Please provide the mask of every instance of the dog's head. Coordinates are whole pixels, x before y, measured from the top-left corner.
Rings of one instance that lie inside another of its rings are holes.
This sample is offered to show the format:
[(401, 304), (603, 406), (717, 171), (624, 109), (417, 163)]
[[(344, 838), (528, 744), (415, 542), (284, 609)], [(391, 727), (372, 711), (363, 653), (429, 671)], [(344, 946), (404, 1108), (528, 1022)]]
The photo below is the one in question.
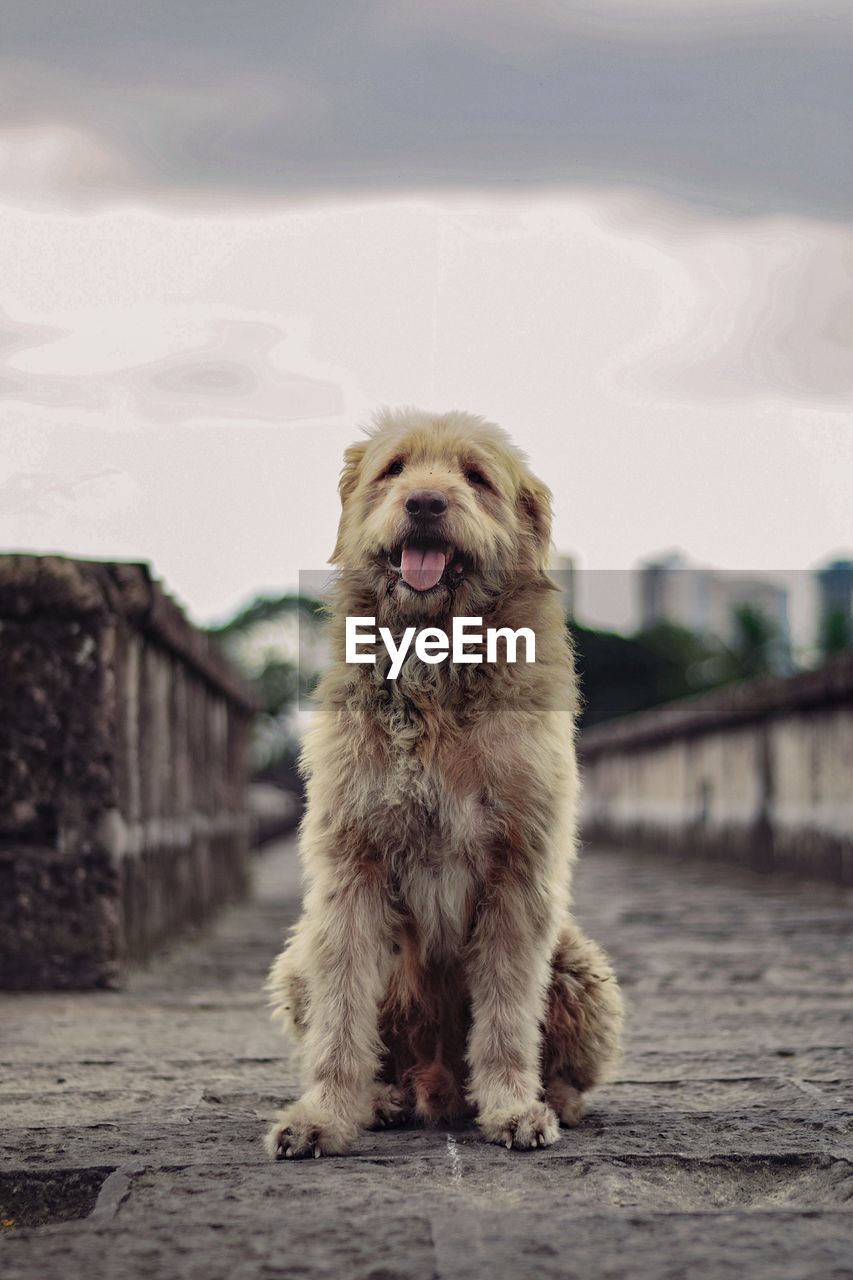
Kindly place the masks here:
[(474, 616), (483, 612), (519, 576), (539, 575), (547, 567), (551, 522), (549, 489), (531, 474), (521, 453), (500, 428), (464, 412), (433, 416), (414, 409), (379, 414), (365, 439), (348, 448), (340, 483), (342, 514), (332, 562), (345, 572), (357, 570), (360, 582), (367, 580), (383, 615), (414, 620), (452, 614)]

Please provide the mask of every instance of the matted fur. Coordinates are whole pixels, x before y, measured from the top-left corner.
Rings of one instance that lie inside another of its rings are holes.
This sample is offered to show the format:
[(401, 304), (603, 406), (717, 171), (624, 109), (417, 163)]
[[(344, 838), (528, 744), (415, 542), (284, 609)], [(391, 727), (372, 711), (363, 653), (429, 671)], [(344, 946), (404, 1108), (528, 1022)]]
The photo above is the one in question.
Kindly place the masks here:
[[(303, 915), (272, 969), (267, 985), (275, 1011), (299, 1040), (305, 1088), (302, 1098), (279, 1114), (266, 1142), (276, 1157), (345, 1152), (363, 1127), (414, 1118), (433, 1123), (473, 1114), (485, 1138), (519, 1148), (550, 1144), (581, 1115), (581, 1093), (603, 1080), (618, 1058), (622, 1011), (617, 983), (605, 954), (580, 932), (570, 916), (570, 876), (575, 855), (578, 782), (574, 748), (576, 678), (559, 597), (546, 573), (550, 539), (550, 495), (502, 430), (466, 413), (437, 416), (406, 410), (382, 413), (362, 440), (348, 448), (340, 484), (342, 512), (333, 561), (340, 569), (329, 622), (333, 660), (318, 689), (318, 711), (303, 748), (308, 803), (300, 835), (306, 887)], [(450, 627), (452, 616), (482, 616), (485, 626), (535, 629), (536, 663), (425, 664), (410, 652), (396, 681), (388, 680), (388, 658), (379, 649), (376, 666), (344, 663), (344, 618), (371, 615), (398, 635), (406, 625)], [(447, 497), (440, 533), (465, 570), (447, 573), (435, 589), (419, 593), (405, 584), (388, 556), (411, 532), (405, 498), (424, 487)]]

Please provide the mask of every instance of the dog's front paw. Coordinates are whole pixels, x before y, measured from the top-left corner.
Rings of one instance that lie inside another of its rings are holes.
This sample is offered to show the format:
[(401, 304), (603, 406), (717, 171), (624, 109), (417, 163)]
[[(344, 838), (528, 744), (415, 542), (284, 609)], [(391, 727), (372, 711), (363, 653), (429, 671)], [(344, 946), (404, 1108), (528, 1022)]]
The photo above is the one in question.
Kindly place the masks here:
[(481, 1114), (478, 1118), (478, 1125), (484, 1137), (489, 1141), (501, 1144), (508, 1148), (529, 1149), (552, 1145), (559, 1138), (559, 1125), (554, 1111), (545, 1103), (537, 1102), (526, 1108), (494, 1111)]
[(335, 1113), (315, 1102), (302, 1099), (277, 1114), (273, 1125), (266, 1135), (265, 1146), (270, 1156), (277, 1160), (288, 1158), (320, 1157), (325, 1154), (345, 1154), (355, 1142), (360, 1127), (357, 1123)]

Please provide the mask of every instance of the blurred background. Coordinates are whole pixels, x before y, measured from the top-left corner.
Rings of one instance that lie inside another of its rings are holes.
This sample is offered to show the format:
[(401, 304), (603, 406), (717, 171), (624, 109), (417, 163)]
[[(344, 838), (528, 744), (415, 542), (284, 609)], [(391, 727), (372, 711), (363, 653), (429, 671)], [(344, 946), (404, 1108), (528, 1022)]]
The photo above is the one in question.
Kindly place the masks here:
[(256, 734), (256, 765), (267, 777), (289, 778), (300, 724), (299, 700), (323, 659), (311, 602), (299, 598), (299, 574), (321, 571), (334, 541), (340, 453), (377, 404), (469, 409), (505, 424), (555, 492), (555, 558), (577, 642), (589, 724), (742, 678), (812, 666), (852, 644), (853, 446), (850, 429), (851, 323), (849, 15), (845, 4), (782, 0), (662, 0), (559, 4), (544, 0), (252, 4), (11, 0), (0, 19), (0, 535), (2, 548), (150, 562), (197, 623), (211, 627), (256, 686), (264, 710)]

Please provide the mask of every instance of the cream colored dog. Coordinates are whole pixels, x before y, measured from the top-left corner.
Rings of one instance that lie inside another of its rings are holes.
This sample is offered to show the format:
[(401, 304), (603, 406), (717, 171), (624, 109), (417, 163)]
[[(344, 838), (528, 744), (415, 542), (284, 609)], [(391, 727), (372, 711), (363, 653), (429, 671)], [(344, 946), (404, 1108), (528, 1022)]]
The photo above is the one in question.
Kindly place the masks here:
[[(268, 978), (274, 1008), (300, 1040), (306, 1092), (278, 1116), (266, 1144), (276, 1158), (346, 1152), (363, 1128), (416, 1118), (431, 1123), (474, 1115), (485, 1139), (519, 1149), (548, 1145), (581, 1116), (581, 1093), (600, 1082), (617, 1059), (622, 1015), (619, 990), (606, 955), (580, 932), (570, 916), (570, 875), (575, 856), (578, 785), (573, 738), (577, 696), (572, 656), (558, 594), (546, 573), (550, 539), (550, 495), (502, 430), (466, 413), (432, 415), (410, 410), (380, 415), (364, 439), (347, 449), (340, 485), (342, 516), (332, 562), (340, 567), (330, 629), (333, 660), (318, 689), (319, 710), (302, 753), (309, 800), (300, 838), (307, 887), (303, 915)], [(424, 663), (410, 650), (397, 679), (388, 679), (388, 654), (377, 648), (375, 666), (344, 662), (345, 617), (373, 617), (398, 638), (407, 626), (449, 626), (455, 616), (479, 617), (485, 626), (534, 629), (536, 662)]]

